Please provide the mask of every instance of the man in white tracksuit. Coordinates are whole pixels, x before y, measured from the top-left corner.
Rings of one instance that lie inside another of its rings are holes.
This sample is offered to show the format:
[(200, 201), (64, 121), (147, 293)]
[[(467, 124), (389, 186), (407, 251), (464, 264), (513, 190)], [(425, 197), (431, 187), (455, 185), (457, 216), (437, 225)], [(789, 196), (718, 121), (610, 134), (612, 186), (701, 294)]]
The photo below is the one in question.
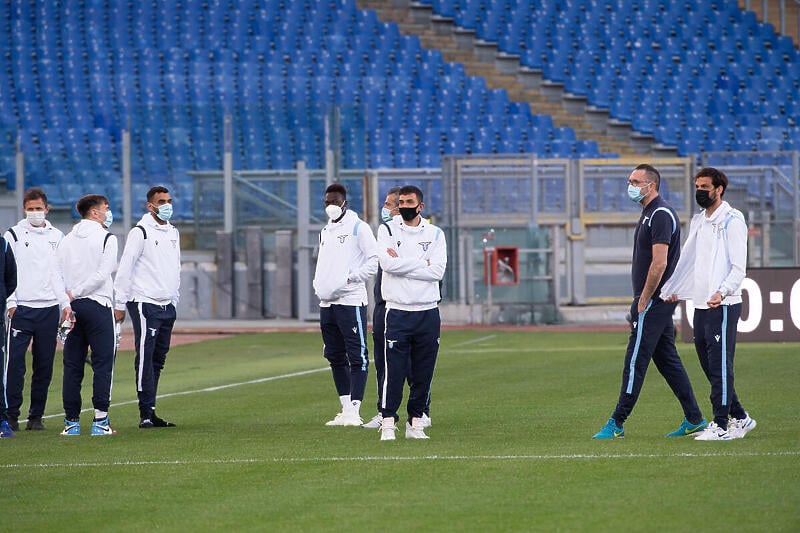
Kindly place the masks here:
[(17, 263), (18, 281), (16, 291), (9, 295), (7, 302), (8, 314), (10, 318), (7, 336), (7, 376), (8, 420), (13, 430), (18, 430), (18, 420), (22, 404), (26, 367), (26, 353), (32, 340), (32, 371), (27, 430), (45, 430), (42, 419), (46, 405), (53, 369), (57, 333), (60, 321), (59, 296), (63, 296), (63, 286), (58, 289), (61, 294), (57, 295), (52, 279), (54, 273), (57, 247), (64, 234), (45, 219), (49, 209), (46, 193), (41, 188), (31, 188), (24, 193), (23, 202), (24, 218), (6, 232), (4, 238), (13, 251)]
[(330, 365), (334, 382), (341, 404), (341, 411), (325, 425), (331, 426), (360, 426), (363, 422), (359, 414), (367, 379), (368, 351), (366, 338), (368, 297), (365, 282), (376, 274), (378, 267), (376, 241), (369, 226), (347, 207), (346, 190), (342, 184), (335, 183), (328, 186), (325, 192), (325, 209), (330, 221), (321, 231), (319, 250), (313, 282), (313, 287), (320, 302), (320, 326), (324, 345), (323, 353)]
[(89, 347), (92, 351), (91, 364), (93, 372), (93, 396), (94, 418), (91, 430), (92, 436), (113, 435), (117, 433), (110, 425), (108, 412), (110, 405), (114, 365), (116, 352), (114, 315), (112, 306), (114, 297), (112, 274), (117, 267), (118, 239), (108, 231), (114, 219), (107, 198), (101, 195), (89, 194), (79, 199), (75, 206), (83, 219), (62, 240), (57, 252), (58, 271), (63, 280), (66, 296), (59, 295), (64, 312), (70, 308), (74, 316), (74, 324), (64, 343), (63, 358), (64, 369), (62, 393), (65, 415), (65, 426), (61, 436), (80, 436), (81, 389)]
[(124, 320), (127, 309), (133, 325), (135, 345), (135, 374), (140, 416), (139, 427), (143, 429), (158, 427), (175, 427), (173, 423), (156, 416), (156, 399), (159, 381), (170, 345), (172, 331), (176, 317), (176, 307), (179, 297), (181, 261), (179, 232), (169, 221), (173, 213), (171, 196), (168, 189), (162, 186), (154, 186), (147, 193), (147, 212), (129, 232), (115, 280), (115, 316), (118, 321)]
[(378, 251), (380, 265), (383, 271), (382, 294), (386, 304), (384, 345), (385, 370), (381, 401), (381, 440), (394, 440), (399, 408), (402, 400), (404, 384), (408, 377), (410, 386), (407, 408), (406, 438), (425, 439), (423, 415), (427, 406), (439, 346), (440, 322), (438, 303), (441, 299), (439, 283), (443, 278), (447, 262), (446, 244), (444, 235), (440, 228), (427, 222), (420, 214), (424, 207), (422, 190), (408, 184), (399, 190), (399, 210), (401, 214), (378, 228)]
[(694, 308), (693, 324), (695, 347), (703, 370), (711, 384), (711, 401), (715, 419), (695, 440), (725, 440), (742, 437), (756, 426), (756, 421), (749, 417), (740, 402), (734, 388), (734, 357), (737, 327), (742, 307), (741, 287), (745, 276), (747, 257), (747, 225), (741, 212), (731, 207), (722, 197), (728, 184), (727, 176), (718, 169), (709, 167), (699, 170), (695, 177), (696, 201), (703, 210), (692, 218), (688, 237), (673, 275), (662, 288), (661, 297), (673, 301), (679, 299), (692, 300)]

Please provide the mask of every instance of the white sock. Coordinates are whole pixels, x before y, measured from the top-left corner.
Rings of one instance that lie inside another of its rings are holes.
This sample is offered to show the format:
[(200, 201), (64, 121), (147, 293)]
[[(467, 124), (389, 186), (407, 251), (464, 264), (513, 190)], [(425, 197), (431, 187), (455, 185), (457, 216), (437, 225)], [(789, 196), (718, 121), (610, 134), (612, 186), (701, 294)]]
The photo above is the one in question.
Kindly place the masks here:
[(342, 412), (346, 411), (351, 408), (351, 397), (348, 393), (348, 395), (344, 395), (339, 397), (342, 407)]
[(108, 414), (107, 412), (95, 409), (95, 420), (102, 420), (106, 418), (107, 418)]
[(351, 409), (357, 414), (360, 414), (360, 407), (362, 402), (357, 400), (353, 400)]

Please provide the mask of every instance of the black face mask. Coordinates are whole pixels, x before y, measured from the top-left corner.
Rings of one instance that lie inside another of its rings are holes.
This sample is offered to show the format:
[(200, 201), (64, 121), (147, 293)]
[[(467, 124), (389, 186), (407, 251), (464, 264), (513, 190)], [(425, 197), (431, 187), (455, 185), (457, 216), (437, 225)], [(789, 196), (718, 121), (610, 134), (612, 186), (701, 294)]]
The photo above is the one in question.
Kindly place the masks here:
[(695, 193), (695, 198), (698, 205), (704, 209), (706, 209), (714, 203), (716, 199), (712, 199), (710, 196), (710, 192), (706, 190), (698, 189)]
[(417, 210), (418, 206), (412, 207), (400, 207), (399, 210), (400, 214), (404, 221), (409, 222), (415, 219), (418, 214)]

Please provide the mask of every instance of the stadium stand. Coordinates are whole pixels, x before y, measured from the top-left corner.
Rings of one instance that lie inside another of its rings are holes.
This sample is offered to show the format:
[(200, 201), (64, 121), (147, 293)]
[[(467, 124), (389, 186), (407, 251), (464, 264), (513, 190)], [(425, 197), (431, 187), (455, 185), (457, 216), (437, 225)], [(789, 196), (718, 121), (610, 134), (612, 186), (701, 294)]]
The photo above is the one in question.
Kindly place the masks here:
[[(358, 9), (355, 0), (298, 1), (274, 0), (182, 0), (171, 2), (120, 0), (17, 1), (0, 3), (0, 179), (13, 188), (14, 148), (18, 132), (26, 159), (26, 185), (47, 185), (55, 204), (71, 204), (77, 191), (98, 190), (114, 196), (121, 155), (120, 132), (129, 123), (133, 138), (132, 171), (136, 183), (164, 182), (187, 193), (192, 189), (188, 171), (222, 168), (222, 116), (233, 115), (234, 165), (237, 169), (288, 169), (301, 159), (312, 169), (324, 166), (324, 118), (335, 104), (340, 110), (340, 161), (343, 168), (439, 166), (442, 155), (465, 153), (533, 153), (540, 157), (595, 157), (604, 155), (595, 140), (577, 139), (573, 129), (554, 126), (551, 117), (533, 113), (529, 105), (511, 101), (506, 90), (488, 88), (483, 78), (467, 75), (462, 65), (444, 61), (439, 51), (423, 48), (417, 36), (401, 35), (396, 24), (379, 21), (374, 11)], [(440, 17), (446, 17), (507, 53), (518, 55), (522, 66), (541, 70), (544, 77), (597, 107), (683, 155), (704, 150), (797, 150), (800, 134), (800, 56), (790, 41), (729, 1), (671, 2), (664, 0), (427, 0)]]
[(740, 10), (734, 0), (716, 0), (701, 2), (658, 0), (500, 0), (489, 2), (470, 0), (420, 0), (420, 4), (430, 4), (436, 15), (452, 19), (457, 26), (475, 31), (477, 38), (497, 44), (499, 50), (519, 56), (521, 65), (542, 71), (545, 80), (563, 84), (566, 92), (586, 97), (589, 105), (608, 110), (612, 119), (632, 124), (634, 131), (650, 135), (662, 145), (677, 146), (679, 155), (710, 151), (796, 150), (800, 132), (800, 56), (790, 37), (777, 35), (772, 25), (757, 22), (754, 12)]

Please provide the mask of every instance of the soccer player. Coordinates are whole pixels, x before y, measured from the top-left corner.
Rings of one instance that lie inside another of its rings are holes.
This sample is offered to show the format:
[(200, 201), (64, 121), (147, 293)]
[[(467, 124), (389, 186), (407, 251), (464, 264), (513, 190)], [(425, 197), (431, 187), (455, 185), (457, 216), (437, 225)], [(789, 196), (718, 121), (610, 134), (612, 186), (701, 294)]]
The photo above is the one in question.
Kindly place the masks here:
[[(379, 429), (383, 418), (380, 412), (380, 401), (382, 385), (384, 374), (384, 355), (385, 301), (382, 296), (381, 290), (382, 282), (382, 270), (379, 266), (377, 273), (374, 289), (373, 330), (373, 356), (378, 392), (377, 408), (379, 413), (361, 427), (371, 429)], [(393, 217), (399, 215), (399, 193), (400, 187), (392, 187), (388, 191), (381, 209), (381, 223), (389, 223)]]
[(624, 423), (636, 405), (651, 358), (683, 407), (684, 419), (679, 428), (666, 436), (673, 437), (688, 435), (703, 430), (706, 424), (695, 398), (689, 378), (676, 349), (674, 340), (675, 330), (672, 317), (677, 303), (664, 301), (659, 297), (660, 289), (673, 272), (680, 256), (680, 224), (676, 212), (659, 194), (660, 174), (653, 166), (642, 163), (631, 173), (628, 180), (628, 195), (631, 200), (641, 204), (642, 212), (635, 231), (631, 274), (634, 296), (631, 308), (631, 330), (623, 370), (622, 383), (617, 405), (610, 419), (593, 438), (598, 439), (624, 438)]
[(135, 341), (135, 358), (134, 365), (140, 416), (139, 427), (143, 429), (158, 427), (175, 427), (173, 423), (156, 416), (156, 399), (159, 381), (170, 346), (171, 335), (176, 317), (176, 306), (179, 296), (181, 261), (179, 231), (169, 222), (173, 214), (172, 199), (168, 189), (162, 186), (155, 186), (147, 192), (147, 211), (128, 235), (115, 280), (115, 319), (121, 322), (126, 317), (126, 308), (131, 317)]
[(378, 230), (378, 249), (380, 265), (383, 271), (382, 295), (386, 303), (385, 326), (385, 372), (381, 393), (381, 440), (394, 440), (399, 408), (402, 400), (404, 384), (407, 378), (411, 381), (407, 407), (406, 438), (427, 439), (423, 417), (428, 401), (439, 346), (440, 332), (440, 319), (438, 305), (440, 298), (439, 283), (443, 277), (447, 262), (446, 242), (443, 231), (420, 216), (424, 207), (422, 190), (407, 184), (399, 190), (399, 207), (400, 217), (380, 226)]
[(711, 385), (711, 400), (715, 419), (694, 440), (726, 440), (743, 437), (756, 426), (756, 421), (750, 417), (741, 404), (734, 388), (734, 357), (738, 322), (742, 307), (741, 286), (746, 274), (747, 252), (747, 226), (743, 214), (722, 199), (728, 184), (727, 176), (716, 168), (709, 167), (700, 169), (695, 177), (696, 201), (703, 210), (692, 218), (689, 235), (674, 273), (662, 290), (661, 297), (673, 301), (680, 299), (692, 299), (695, 308), (693, 318), (694, 342), (701, 366)]
[(64, 369), (62, 394), (65, 413), (65, 427), (60, 435), (71, 436), (80, 435), (81, 388), (88, 349), (92, 350), (91, 365), (93, 372), (93, 396), (94, 418), (91, 430), (93, 436), (112, 435), (116, 434), (109, 421), (109, 412), (116, 349), (114, 315), (112, 307), (113, 297), (112, 273), (117, 267), (118, 239), (108, 231), (113, 221), (113, 215), (105, 196), (90, 193), (79, 199), (75, 207), (83, 219), (64, 238), (58, 248), (57, 259), (58, 270), (63, 280), (67, 302), (60, 296), (64, 310), (70, 309), (74, 315), (74, 323), (64, 343), (63, 356)]
[(325, 425), (332, 426), (360, 426), (363, 422), (359, 414), (367, 379), (368, 351), (366, 338), (367, 318), (366, 312), (368, 300), (365, 282), (376, 273), (378, 266), (376, 241), (368, 225), (361, 220), (356, 213), (348, 209), (345, 187), (337, 182), (328, 186), (325, 192), (324, 203), (329, 222), (321, 231), (319, 250), (313, 282), (313, 287), (320, 302), (320, 326), (324, 345), (323, 353), (330, 365), (334, 382), (341, 404), (341, 411)]
[[(15, 291), (17, 284), (17, 269), (13, 251), (4, 238), (0, 237), (0, 326), (4, 325), (3, 323), (5, 316), (6, 295)], [(5, 374), (0, 381), (0, 439), (14, 437), (13, 431), (6, 417), (7, 406), (5, 385), (6, 381)], [(5, 337), (0, 335), (0, 350), (5, 351)]]
[(32, 340), (32, 371), (29, 409), (26, 430), (45, 430), (42, 420), (52, 376), (60, 316), (59, 299), (51, 280), (55, 266), (55, 251), (63, 236), (62, 232), (45, 219), (49, 211), (47, 196), (41, 188), (31, 188), (24, 193), (23, 202), (25, 217), (5, 233), (4, 238), (13, 251), (17, 263), (18, 281), (16, 291), (9, 295), (7, 302), (9, 321), (7, 340), (7, 374), (6, 395), (8, 402), (8, 421), (14, 432), (19, 430), (18, 420), (22, 404), (26, 367), (26, 353)]

